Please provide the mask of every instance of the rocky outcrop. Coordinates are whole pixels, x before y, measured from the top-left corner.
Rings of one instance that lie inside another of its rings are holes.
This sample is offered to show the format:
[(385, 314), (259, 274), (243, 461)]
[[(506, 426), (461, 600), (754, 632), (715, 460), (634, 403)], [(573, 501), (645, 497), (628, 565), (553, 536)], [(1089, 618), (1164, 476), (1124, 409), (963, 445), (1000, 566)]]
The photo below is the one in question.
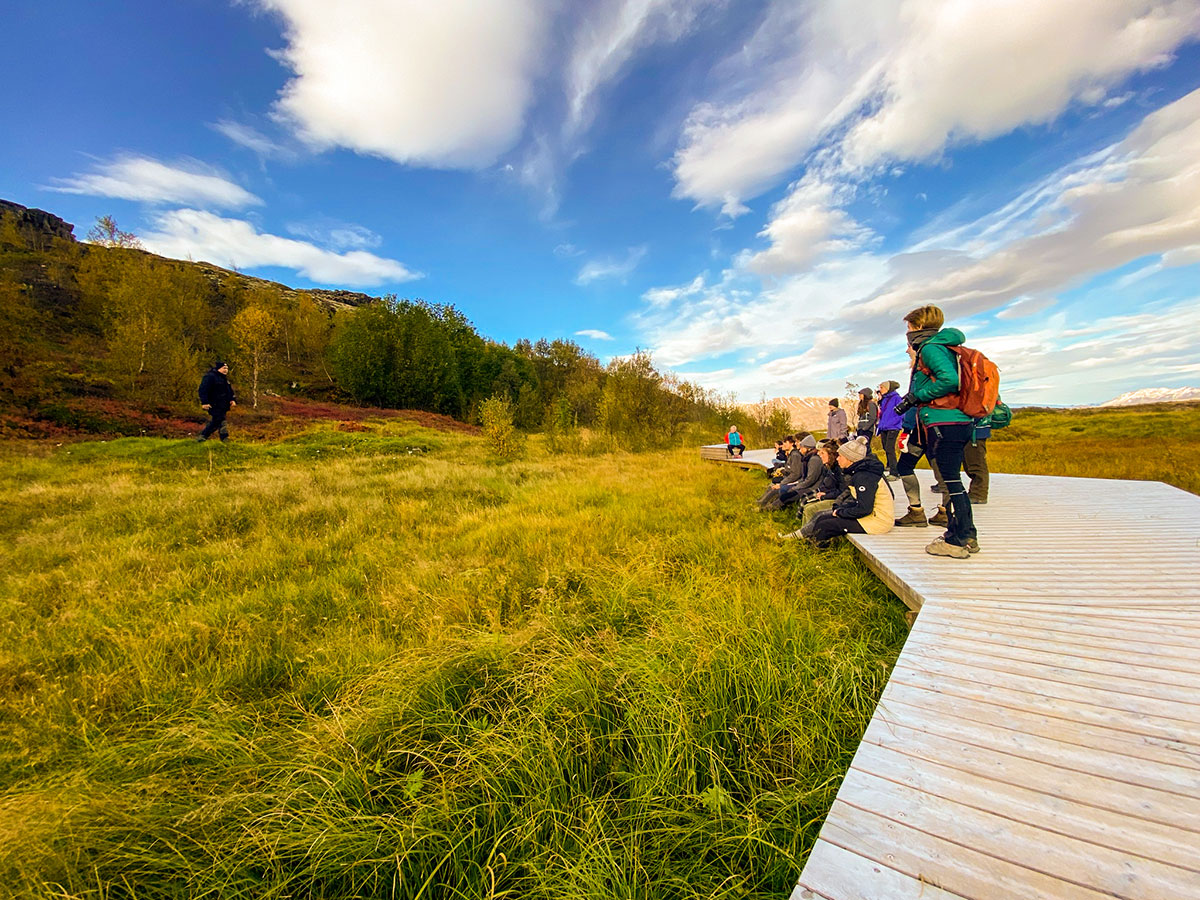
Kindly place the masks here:
[(252, 288), (257, 284), (280, 292), (286, 296), (308, 296), (330, 309), (362, 306), (375, 301), (377, 298), (361, 293), (343, 290), (313, 289), (297, 289), (283, 284), (225, 269), (207, 262), (185, 263), (199, 269), (217, 288), (227, 288), (235, 285), (244, 289)]
[(70, 241), (75, 241), (74, 226), (55, 215), (39, 209), (25, 207), (7, 200), (0, 199), (0, 215), (11, 214), (15, 216), (18, 226), (24, 232), (48, 235)]

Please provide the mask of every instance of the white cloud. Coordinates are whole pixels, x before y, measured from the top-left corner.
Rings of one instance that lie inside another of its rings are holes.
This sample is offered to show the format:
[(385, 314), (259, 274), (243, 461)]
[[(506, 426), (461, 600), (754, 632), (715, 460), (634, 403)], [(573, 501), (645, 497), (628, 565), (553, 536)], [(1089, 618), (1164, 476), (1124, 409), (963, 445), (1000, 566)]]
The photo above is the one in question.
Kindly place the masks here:
[(261, 232), (250, 222), (222, 217), (208, 212), (191, 209), (182, 209), (163, 213), (155, 217), (155, 230), (141, 236), (142, 243), (151, 251), (167, 257), (197, 259), (232, 268), (282, 267), (295, 270), (314, 281), (335, 286), (370, 286), (403, 282), (422, 277), (399, 262), (360, 250), (337, 253), (306, 242)]
[(647, 247), (643, 246), (631, 248), (624, 259), (618, 259), (608, 258), (589, 261), (582, 267), (575, 280), (577, 285), (586, 285), (598, 280), (611, 278), (618, 279), (624, 279), (633, 272), (647, 252)]
[(295, 152), (273, 140), (254, 127), (243, 123), (222, 119), (209, 126), (236, 144), (246, 148), (265, 158), (292, 158)]
[(587, 337), (596, 340), (610, 341), (615, 339), (610, 334), (602, 330), (594, 329), (585, 329), (574, 332), (575, 336)]
[(315, 221), (290, 223), (286, 227), (288, 233), (299, 237), (306, 238), (319, 244), (337, 250), (359, 250), (372, 249), (382, 245), (383, 238), (372, 230), (360, 225), (329, 219), (319, 219)]
[(826, 141), (839, 164), (849, 172), (890, 160), (921, 160), (935, 157), (952, 144), (995, 137), (1023, 124), (1050, 122), (1075, 101), (1097, 104), (1128, 74), (1162, 65), (1180, 44), (1200, 34), (1200, 7), (1192, 0), (937, 0), (816, 0), (808, 5), (776, 0), (754, 38), (723, 64), (733, 90), (693, 109), (674, 160), (678, 194), (734, 214), (744, 209), (742, 202), (774, 184)]
[(759, 252), (745, 254), (740, 261), (751, 271), (768, 276), (786, 275), (806, 270), (826, 255), (859, 247), (870, 237), (870, 232), (837, 205), (839, 191), (833, 183), (807, 176), (791, 187), (787, 196), (773, 207), (768, 223), (758, 235), (770, 240), (770, 248)]
[(341, 147), (402, 162), (444, 168), (486, 167), (518, 140), (531, 99), (549, 16), (545, 0), (438, 0), (349, 0), (340, 4), (317, 0), (257, 0), (262, 7), (283, 16), (287, 45), (278, 55), (295, 75), (282, 90), (275, 112), (307, 142), (317, 147)]
[[(966, 225), (949, 225), (939, 234), (924, 234), (906, 250), (889, 257), (862, 251), (829, 259), (768, 289), (736, 296), (727, 283), (694, 297), (670, 297), (664, 309), (650, 304), (638, 320), (657, 356), (667, 365), (679, 366), (735, 351), (771, 349), (773, 361), (741, 372), (734, 388), (751, 393), (801, 380), (863, 380), (863, 376), (888, 377), (902, 355), (900, 315), (919, 304), (938, 303), (953, 322), (987, 313), (1008, 329), (1029, 328), (1030, 316), (1051, 310), (1060, 294), (1100, 274), (1143, 259), (1152, 267), (1200, 264), (1200, 93), (1198, 89), (1148, 116), (1123, 141), (1067, 166), (994, 212)], [(1174, 323), (1147, 344), (1154, 317), (1109, 316), (1080, 343), (1064, 347), (1063, 335), (1043, 325), (1045, 347), (1029, 349), (1034, 338), (1016, 332), (1012, 360), (1003, 342), (990, 344), (1008, 379), (1024, 379), (1079, 394), (1094, 384), (1117, 385), (1136, 346), (1146, 364), (1135, 369), (1149, 373), (1156, 364), (1175, 376), (1200, 362), (1200, 343), (1189, 323), (1196, 317), (1174, 310)], [(1102, 359), (1112, 345), (1112, 362), (1081, 379), (1071, 368), (1082, 359)], [(1025, 358), (1053, 362), (1053, 378), (1020, 361)], [(1049, 322), (1066, 322), (1062, 312), (1051, 312)], [(1133, 327), (1141, 338), (1129, 341), (1122, 335)]]
[(151, 158), (139, 156), (122, 156), (110, 162), (98, 164), (93, 172), (74, 175), (69, 178), (56, 179), (48, 189), (63, 193), (110, 197), (154, 204), (183, 204), (222, 208), (238, 208), (261, 204), (262, 200), (235, 183), (219, 170), (194, 160), (182, 160), (174, 164), (167, 164)]
[(661, 287), (648, 289), (642, 296), (644, 300), (652, 306), (659, 307), (668, 305), (682, 298), (696, 296), (705, 290), (705, 280), (703, 276), (697, 276), (693, 281), (686, 285), (675, 287)]

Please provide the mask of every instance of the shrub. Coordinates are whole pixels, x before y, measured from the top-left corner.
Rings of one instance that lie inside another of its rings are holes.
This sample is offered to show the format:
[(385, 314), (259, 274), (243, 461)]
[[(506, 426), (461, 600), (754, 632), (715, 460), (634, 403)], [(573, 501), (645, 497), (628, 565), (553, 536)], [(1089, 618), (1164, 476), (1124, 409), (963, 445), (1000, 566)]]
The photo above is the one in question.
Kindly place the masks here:
[(494, 454), (502, 458), (514, 458), (520, 455), (523, 449), (523, 441), (514, 424), (514, 412), (512, 404), (507, 398), (501, 395), (496, 395), (483, 402), (480, 406), (480, 421), (483, 438)]

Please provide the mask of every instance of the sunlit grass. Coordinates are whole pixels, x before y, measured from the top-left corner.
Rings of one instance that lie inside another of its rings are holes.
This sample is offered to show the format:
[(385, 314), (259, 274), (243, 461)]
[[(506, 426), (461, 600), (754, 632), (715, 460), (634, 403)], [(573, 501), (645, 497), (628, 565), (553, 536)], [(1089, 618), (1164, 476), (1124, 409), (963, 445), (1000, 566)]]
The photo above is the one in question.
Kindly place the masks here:
[(361, 434), (319, 429), (282, 442), (219, 445), (140, 439), (3, 450), (5, 564), (0, 598), (0, 881), (18, 895), (88, 897), (779, 897), (791, 889), (905, 635), (903, 608), (844, 548), (823, 555), (770, 540), (778, 526), (752, 509), (760, 477), (699, 462), (691, 450), (660, 455), (549, 456), (536, 445), (523, 462), (491, 464), (480, 440), (391, 423)]

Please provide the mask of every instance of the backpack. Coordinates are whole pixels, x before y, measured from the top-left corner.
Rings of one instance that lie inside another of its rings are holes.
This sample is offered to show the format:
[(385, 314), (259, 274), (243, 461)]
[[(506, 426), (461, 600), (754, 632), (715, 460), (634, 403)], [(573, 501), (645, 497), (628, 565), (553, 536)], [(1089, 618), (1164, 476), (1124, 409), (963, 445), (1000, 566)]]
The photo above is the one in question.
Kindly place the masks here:
[[(981, 352), (964, 346), (949, 346), (946, 348), (955, 354), (958, 362), (959, 388), (957, 392), (934, 399), (927, 405), (932, 408), (947, 409), (958, 409), (968, 416), (975, 419), (990, 415), (995, 409), (999, 400), (999, 368)], [(923, 372), (930, 373), (922, 361), (918, 363)]]
[(1003, 401), (998, 400), (995, 407), (990, 416), (988, 424), (993, 430), (1004, 428), (1010, 424), (1013, 416), (1012, 410)]

